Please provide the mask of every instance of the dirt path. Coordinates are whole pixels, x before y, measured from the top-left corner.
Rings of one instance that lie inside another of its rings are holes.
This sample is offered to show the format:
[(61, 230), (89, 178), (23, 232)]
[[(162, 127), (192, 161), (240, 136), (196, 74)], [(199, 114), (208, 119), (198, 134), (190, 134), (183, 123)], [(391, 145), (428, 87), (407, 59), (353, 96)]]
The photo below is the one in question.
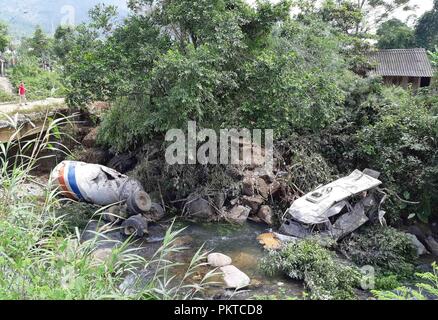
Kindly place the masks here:
[(9, 94), (13, 94), (13, 90), (12, 86), (10, 82), (7, 78), (3, 77), (0, 77), (0, 90), (1, 90)]
[(48, 98), (44, 100), (33, 101), (29, 101), (27, 105), (20, 106), (18, 103), (6, 104), (0, 104), (0, 113), (5, 113), (7, 114), (15, 112), (19, 113), (22, 112), (26, 113), (40, 107), (44, 108), (45, 107), (57, 106), (61, 104), (64, 104), (65, 100), (62, 98)]

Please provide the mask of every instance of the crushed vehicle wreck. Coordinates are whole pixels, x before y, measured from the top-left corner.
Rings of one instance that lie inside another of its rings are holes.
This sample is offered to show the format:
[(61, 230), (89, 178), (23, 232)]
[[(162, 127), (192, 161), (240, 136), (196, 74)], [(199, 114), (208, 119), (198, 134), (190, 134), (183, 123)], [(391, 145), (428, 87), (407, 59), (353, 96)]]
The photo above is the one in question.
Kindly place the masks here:
[(330, 237), (337, 241), (350, 234), (369, 221), (375, 222), (379, 221), (382, 225), (386, 223), (384, 219), (385, 212), (381, 210), (381, 206), (385, 200), (377, 191), (377, 187), (383, 183), (378, 180), (380, 173), (369, 169), (362, 171), (356, 170), (350, 175), (318, 188), (295, 201), (289, 209), (284, 214), (282, 220), (283, 222), (280, 228), (280, 233), (298, 238), (305, 238), (312, 235), (317, 234)]
[(107, 167), (99, 165), (73, 161), (63, 161), (52, 171), (50, 180), (53, 186), (58, 187), (62, 195), (76, 201), (82, 201), (101, 206), (113, 206), (109, 208), (108, 213), (103, 214), (104, 219), (115, 224), (122, 221), (122, 230), (127, 236), (134, 235), (142, 237), (148, 233), (148, 223), (160, 220), (164, 215), (164, 209), (158, 203), (152, 203), (149, 195), (145, 192), (143, 187), (140, 182)]

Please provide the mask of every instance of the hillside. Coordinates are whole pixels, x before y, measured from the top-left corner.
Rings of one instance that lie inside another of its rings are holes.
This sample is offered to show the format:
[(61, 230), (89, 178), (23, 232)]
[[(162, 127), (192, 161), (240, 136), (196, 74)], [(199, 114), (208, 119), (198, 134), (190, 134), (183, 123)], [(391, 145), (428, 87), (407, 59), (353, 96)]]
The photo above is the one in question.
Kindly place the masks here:
[(12, 2), (9, 0), (0, 0), (0, 21), (4, 21), (9, 25), (11, 34), (17, 37), (21, 37), (29, 35), (38, 24), (48, 33), (53, 33), (56, 28), (61, 22), (66, 15), (66, 11), (74, 10), (74, 19), (76, 24), (87, 21), (88, 17), (88, 11), (96, 5), (100, 3), (104, 3), (108, 5), (116, 5), (119, 9), (120, 14), (123, 16), (127, 14), (126, 0), (74, 0), (23, 0), (19, 2)]

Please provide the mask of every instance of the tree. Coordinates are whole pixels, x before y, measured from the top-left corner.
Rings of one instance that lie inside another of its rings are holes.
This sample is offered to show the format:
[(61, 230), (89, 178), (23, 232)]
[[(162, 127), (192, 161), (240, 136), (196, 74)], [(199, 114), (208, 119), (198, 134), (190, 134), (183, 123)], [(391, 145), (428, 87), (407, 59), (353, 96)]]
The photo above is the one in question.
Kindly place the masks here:
[(55, 55), (59, 60), (64, 61), (69, 53), (73, 48), (74, 34), (74, 28), (70, 26), (64, 26), (60, 25), (56, 30), (54, 35), (54, 39), (53, 50)]
[(32, 37), (28, 39), (27, 40), (26, 46), (29, 48), (34, 56), (40, 59), (46, 58), (49, 55), (50, 51), (50, 40), (49, 38), (44, 32), (40, 26), (37, 26)]
[(8, 29), (6, 24), (5, 24), (0, 21), (0, 53), (5, 51), (7, 48), (9, 44), (10, 40), (8, 34)]
[(410, 0), (350, 0), (356, 3), (358, 8), (362, 11), (363, 15), (363, 20), (356, 25), (356, 33), (366, 33), (370, 32), (374, 28), (376, 28), (390, 17), (392, 13), (399, 9), (403, 9), (404, 11), (408, 11), (413, 9), (413, 7), (409, 5)]
[(438, 46), (438, 0), (434, 0), (434, 6), (432, 10), (425, 13), (419, 20), (416, 27), (415, 34), (418, 47), (422, 47), (429, 50), (433, 50), (435, 46)]
[(315, 131), (329, 124), (337, 114), (345, 96), (343, 83), (350, 77), (341, 53), (342, 45), (335, 30), (326, 22), (317, 17), (315, 21), (290, 21), (290, 1), (281, 1), (276, 4), (266, 1), (259, 1), (254, 9), (243, 0), (165, 0), (153, 2), (149, 0), (134, 0), (129, 3), (134, 12), (124, 23), (105, 35), (95, 28), (99, 25), (92, 21), (91, 26), (79, 28), (75, 33), (75, 46), (68, 56), (64, 71), (69, 82), (68, 100), (73, 104), (84, 104), (91, 100), (106, 100), (116, 103), (102, 124), (101, 141), (121, 151), (136, 147), (156, 133), (164, 133), (170, 128), (186, 127), (188, 120), (198, 121), (199, 126), (217, 129), (222, 127), (277, 128), (278, 135), (285, 135), (292, 130)]
[(381, 49), (398, 49), (411, 48), (415, 46), (415, 41), (414, 30), (401, 21), (397, 19), (392, 19), (382, 23), (377, 32), (379, 39), (377, 46)]

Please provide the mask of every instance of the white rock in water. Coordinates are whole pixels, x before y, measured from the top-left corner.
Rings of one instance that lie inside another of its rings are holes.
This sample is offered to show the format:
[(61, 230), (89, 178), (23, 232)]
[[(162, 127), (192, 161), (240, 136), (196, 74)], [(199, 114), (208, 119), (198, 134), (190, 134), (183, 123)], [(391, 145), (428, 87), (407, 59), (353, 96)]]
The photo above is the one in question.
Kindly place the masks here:
[(229, 257), (223, 254), (219, 253), (212, 253), (207, 256), (208, 264), (214, 267), (222, 267), (226, 266), (231, 265), (232, 261), (233, 260)]
[(234, 266), (233, 265), (229, 265), (221, 268), (220, 269), (223, 273), (223, 278), (227, 288), (234, 289), (240, 289), (249, 286), (251, 281), (249, 277), (244, 273)]

